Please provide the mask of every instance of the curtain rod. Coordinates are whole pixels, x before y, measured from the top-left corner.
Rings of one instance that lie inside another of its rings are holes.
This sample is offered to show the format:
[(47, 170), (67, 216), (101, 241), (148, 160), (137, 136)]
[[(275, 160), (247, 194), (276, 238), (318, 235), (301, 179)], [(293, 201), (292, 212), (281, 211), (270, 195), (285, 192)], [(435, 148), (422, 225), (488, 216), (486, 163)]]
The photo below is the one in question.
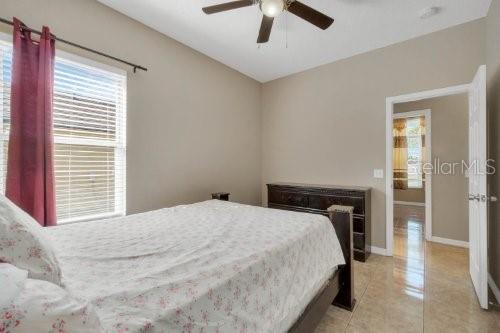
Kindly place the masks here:
[[(84, 46), (75, 43), (53, 36), (53, 39), (59, 42), (87, 51), (113, 60), (127, 65), (132, 67), (135, 74), (137, 69), (144, 70), (142, 71), (147, 71), (148, 69), (142, 66), (132, 63), (110, 55), (104, 53)], [(0, 22), (13, 26), (15, 24), (11, 21), (0, 17)], [(22, 28), (26, 30), (37, 35), (41, 35), (41, 32), (27, 27)]]

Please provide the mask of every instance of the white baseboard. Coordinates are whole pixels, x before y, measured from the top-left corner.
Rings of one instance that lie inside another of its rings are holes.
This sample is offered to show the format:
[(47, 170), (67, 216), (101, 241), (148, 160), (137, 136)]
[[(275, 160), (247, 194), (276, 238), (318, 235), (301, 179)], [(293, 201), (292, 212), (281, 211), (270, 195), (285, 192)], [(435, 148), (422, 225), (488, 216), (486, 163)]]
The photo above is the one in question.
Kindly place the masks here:
[(488, 278), (488, 284), (492, 291), (498, 303), (500, 304), (500, 290), (493, 279), (491, 275), (489, 273)]
[(380, 255), (386, 256), (387, 254), (387, 253), (385, 248), (381, 248), (373, 246), (371, 246), (371, 253), (375, 254)]
[(425, 207), (425, 203), (417, 202), (398, 201), (394, 201), (394, 204), (403, 205), (412, 206), (416, 206)]
[(441, 243), (443, 244), (460, 247), (467, 248), (469, 248), (469, 244), (468, 242), (450, 239), (438, 237), (436, 236), (432, 236), (431, 238), (431, 242)]

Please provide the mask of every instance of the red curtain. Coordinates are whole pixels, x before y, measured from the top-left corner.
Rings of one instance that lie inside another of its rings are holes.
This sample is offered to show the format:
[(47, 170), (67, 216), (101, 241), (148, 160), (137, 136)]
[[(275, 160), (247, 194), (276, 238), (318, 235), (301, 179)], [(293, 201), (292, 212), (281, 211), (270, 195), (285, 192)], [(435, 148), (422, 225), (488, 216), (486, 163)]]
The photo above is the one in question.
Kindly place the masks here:
[(19, 20), (14, 17), (12, 85), (11, 92), (11, 124), (8, 151), (8, 160), (6, 186), (6, 196), (21, 208), (32, 216), (43, 226), (52, 226), (56, 224), (54, 181), (53, 150), (53, 118), (52, 111), (54, 72), (55, 44), (48, 28), (44, 27), (39, 40), (33, 40), (31, 34)]

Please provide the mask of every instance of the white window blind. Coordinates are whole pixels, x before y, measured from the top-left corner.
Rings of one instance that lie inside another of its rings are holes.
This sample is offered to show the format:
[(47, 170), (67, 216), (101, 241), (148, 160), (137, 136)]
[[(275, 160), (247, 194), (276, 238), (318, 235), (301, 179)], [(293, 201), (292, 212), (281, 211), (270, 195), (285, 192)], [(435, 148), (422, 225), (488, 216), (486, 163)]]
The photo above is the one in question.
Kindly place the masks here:
[[(117, 73), (86, 64), (82, 61), (69, 60), (58, 56), (55, 63), (54, 94), (54, 151), (57, 223), (60, 223), (125, 214), (125, 204), (126, 108), (126, 74)], [(10, 121), (10, 89), (12, 62), (12, 46), (6, 43), (0, 43), (0, 99), (0, 114), (2, 115), (0, 156), (2, 163), (0, 190), (5, 191), (5, 179), (7, 156), (8, 136)]]

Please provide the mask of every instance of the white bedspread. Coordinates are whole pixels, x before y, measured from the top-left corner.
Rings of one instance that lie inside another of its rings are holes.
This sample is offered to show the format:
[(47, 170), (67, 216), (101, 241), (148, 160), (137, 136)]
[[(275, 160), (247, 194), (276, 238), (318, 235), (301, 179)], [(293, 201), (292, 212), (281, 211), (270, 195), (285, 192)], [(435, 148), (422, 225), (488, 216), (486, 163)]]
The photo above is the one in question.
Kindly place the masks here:
[(340, 264), (344, 263), (339, 243), (330, 221), (323, 216), (269, 209), (213, 200), (195, 204), (179, 206), (115, 219), (67, 225), (45, 229), (54, 244), (62, 270), (64, 286), (72, 293), (93, 303), (107, 332), (285, 332), (293, 324), (322, 285)]

